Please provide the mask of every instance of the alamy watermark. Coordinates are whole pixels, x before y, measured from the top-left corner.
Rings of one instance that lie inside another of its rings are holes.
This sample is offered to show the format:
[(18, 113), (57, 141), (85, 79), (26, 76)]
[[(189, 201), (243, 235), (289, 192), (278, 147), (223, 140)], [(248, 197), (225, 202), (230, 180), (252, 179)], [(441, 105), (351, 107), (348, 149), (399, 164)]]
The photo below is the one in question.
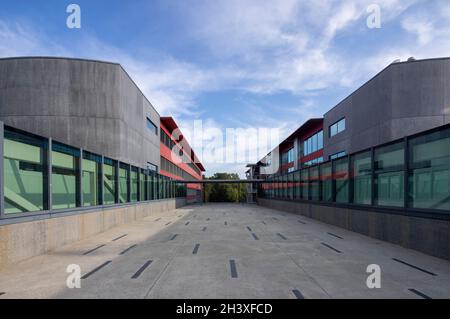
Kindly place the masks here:
[(272, 174), (278, 171), (279, 165), (278, 147), (280, 140), (280, 129), (263, 127), (231, 128), (205, 127), (200, 119), (193, 122), (192, 128), (183, 128), (183, 133), (179, 128), (170, 133), (175, 143), (170, 143), (171, 156), (170, 160), (177, 165), (181, 162), (189, 163), (193, 159), (189, 155), (193, 148), (197, 157), (193, 160), (207, 164), (242, 164), (255, 163), (262, 159), (264, 166), (265, 174)]
[(71, 264), (67, 266), (66, 271), (66, 272), (70, 274), (67, 278), (66, 281), (66, 286), (70, 289), (72, 289), (77, 288), (77, 289), (81, 288), (81, 267), (77, 264)]
[(69, 16), (67, 17), (66, 24), (69, 29), (80, 29), (81, 27), (81, 7), (77, 4), (69, 4), (66, 9), (66, 13), (69, 13)]
[(379, 265), (375, 264), (371, 264), (367, 266), (366, 272), (370, 274), (367, 278), (366, 280), (366, 284), (369, 289), (372, 289), (377, 288), (377, 289), (381, 288), (381, 268)]
[(381, 8), (379, 4), (372, 4), (368, 6), (366, 11), (369, 15), (366, 20), (367, 27), (370, 29), (377, 29), (381, 28)]

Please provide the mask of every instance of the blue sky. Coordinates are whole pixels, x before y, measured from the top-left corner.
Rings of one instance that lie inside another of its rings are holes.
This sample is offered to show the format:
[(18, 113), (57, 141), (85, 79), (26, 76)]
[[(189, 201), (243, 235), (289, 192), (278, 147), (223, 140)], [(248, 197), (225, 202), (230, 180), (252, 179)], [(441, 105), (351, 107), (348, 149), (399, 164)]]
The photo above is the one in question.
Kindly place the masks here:
[[(308, 118), (319, 117), (394, 60), (411, 57), (422, 58), (450, 56), (450, 2), (446, 0), (391, 0), (317, 1), (283, 0), (276, 1), (254, 0), (115, 1), (97, 0), (65, 2), (60, 0), (44, 1), (0, 1), (0, 57), (41, 55), (79, 57), (112, 61), (121, 63), (162, 116), (172, 114), (185, 130), (191, 130), (193, 120), (202, 119), (205, 127), (216, 127), (220, 129), (258, 127), (279, 128), (281, 137), (285, 137)], [(68, 29), (66, 25), (66, 8), (71, 2), (81, 6), (82, 29)], [(373, 3), (381, 5), (381, 29), (371, 29), (366, 26), (367, 7)], [(206, 163), (208, 176), (217, 171), (244, 172), (243, 163)]]

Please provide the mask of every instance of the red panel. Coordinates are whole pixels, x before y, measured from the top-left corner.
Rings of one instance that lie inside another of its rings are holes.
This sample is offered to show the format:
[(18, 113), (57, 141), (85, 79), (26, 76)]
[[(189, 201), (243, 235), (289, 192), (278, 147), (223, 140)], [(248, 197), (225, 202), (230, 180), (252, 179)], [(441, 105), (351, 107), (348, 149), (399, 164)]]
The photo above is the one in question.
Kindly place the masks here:
[(320, 150), (315, 152), (301, 158), (301, 163), (304, 163), (313, 160), (317, 158), (323, 157), (323, 149)]
[[(166, 159), (178, 167), (192, 175), (193, 175), (194, 178), (201, 180), (202, 176), (200, 175), (187, 164), (182, 161), (182, 160), (178, 155), (173, 153), (165, 144), (161, 143), (160, 144), (160, 154)], [(173, 162), (172, 157), (172, 156), (179, 162), (178, 164)]]
[[(178, 177), (178, 176), (165, 171), (161, 169), (160, 172), (161, 175), (171, 178), (175, 180), (183, 180), (182, 178)], [(201, 184), (187, 184), (187, 188), (193, 189), (202, 190), (202, 188)]]

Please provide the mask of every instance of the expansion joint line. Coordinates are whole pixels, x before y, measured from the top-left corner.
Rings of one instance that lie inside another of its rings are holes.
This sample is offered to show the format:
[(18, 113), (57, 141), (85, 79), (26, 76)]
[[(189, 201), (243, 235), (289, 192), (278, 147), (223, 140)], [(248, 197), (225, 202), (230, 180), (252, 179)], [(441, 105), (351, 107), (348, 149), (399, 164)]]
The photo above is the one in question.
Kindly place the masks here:
[(161, 271), (158, 275), (156, 279), (152, 285), (150, 286), (143, 299), (147, 299), (148, 297), (148, 296), (159, 281), (164, 274), (171, 263), (174, 259), (176, 255), (176, 250), (177, 252), (178, 246), (177, 248), (170, 258), (169, 260)]

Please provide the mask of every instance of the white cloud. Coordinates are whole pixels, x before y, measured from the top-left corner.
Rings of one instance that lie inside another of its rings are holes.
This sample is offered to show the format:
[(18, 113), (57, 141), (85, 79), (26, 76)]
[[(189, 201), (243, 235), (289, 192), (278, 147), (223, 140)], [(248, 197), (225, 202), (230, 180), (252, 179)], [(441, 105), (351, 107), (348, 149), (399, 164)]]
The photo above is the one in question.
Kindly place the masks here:
[[(434, 2), (419, 0), (334, 0), (312, 1), (290, 0), (277, 1), (265, 0), (219, 0), (182, 3), (180, 17), (186, 20), (185, 31), (195, 43), (204, 48), (209, 61), (208, 65), (175, 59), (168, 54), (157, 54), (151, 59), (140, 57), (87, 35), (80, 43), (64, 45), (23, 22), (8, 22), (0, 20), (0, 56), (37, 55), (54, 55), (75, 56), (120, 62), (162, 115), (173, 115), (182, 127), (188, 127), (190, 121), (203, 115), (196, 102), (201, 93), (233, 89), (262, 96), (285, 92), (298, 97), (297, 107), (282, 111), (285, 115), (273, 115), (274, 109), (257, 103), (241, 103), (244, 108), (227, 120), (235, 127), (262, 126), (267, 123), (280, 129), (282, 138), (308, 118), (317, 116), (323, 113), (316, 105), (317, 95), (325, 90), (341, 88), (350, 92), (397, 58), (405, 59), (411, 56), (418, 58), (445, 56), (450, 52), (450, 6), (447, 0)], [(382, 28), (377, 32), (366, 28), (367, 6), (377, 2), (381, 7)], [(373, 51), (365, 50), (363, 43), (380, 35), (380, 43), (372, 44)], [(207, 126), (223, 127), (212, 119), (205, 119)], [(215, 164), (207, 167), (225, 170), (227, 165)], [(339, 42), (343, 38), (353, 40), (343, 45)], [(389, 38), (391, 27), (397, 38)]]

